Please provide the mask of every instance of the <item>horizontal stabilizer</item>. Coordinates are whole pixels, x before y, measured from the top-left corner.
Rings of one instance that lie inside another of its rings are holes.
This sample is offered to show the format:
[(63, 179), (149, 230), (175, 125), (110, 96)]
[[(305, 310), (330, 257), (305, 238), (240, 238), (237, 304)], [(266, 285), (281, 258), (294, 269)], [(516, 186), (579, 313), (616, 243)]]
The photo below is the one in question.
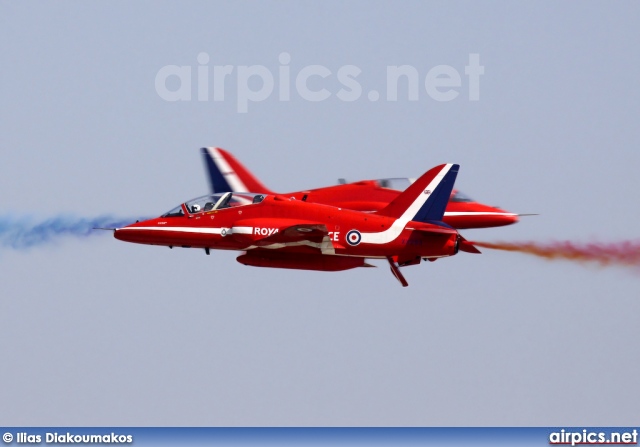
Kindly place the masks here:
[(459, 250), (469, 253), (477, 254), (481, 254), (481, 253), (472, 243), (465, 239), (461, 236), (459, 236)]

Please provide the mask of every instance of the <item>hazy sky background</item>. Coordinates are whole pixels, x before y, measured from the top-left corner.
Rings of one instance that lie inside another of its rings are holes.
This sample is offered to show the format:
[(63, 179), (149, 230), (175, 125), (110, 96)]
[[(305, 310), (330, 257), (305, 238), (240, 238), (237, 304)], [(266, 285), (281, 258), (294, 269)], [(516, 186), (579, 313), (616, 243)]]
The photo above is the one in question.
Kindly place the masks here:
[[(336, 180), (419, 175), (443, 161), (461, 164), (456, 186), (479, 201), (517, 212), (542, 214), (505, 228), (461, 232), (470, 240), (614, 241), (640, 238), (639, 219), (640, 5), (636, 2), (132, 2), (0, 2), (1, 91), (0, 120), (0, 215), (45, 218), (61, 214), (91, 217), (107, 213), (128, 217), (157, 215), (208, 190), (198, 148), (215, 145), (230, 150), (275, 191), (289, 191), (335, 184)], [(243, 426), (350, 425), (638, 425), (640, 410), (640, 275), (628, 270), (595, 268), (488, 250), (403, 269), (411, 287), (403, 290), (383, 262), (378, 268), (329, 273), (250, 268), (235, 262), (236, 253), (164, 248), (121, 243), (107, 234), (24, 251), (0, 250), (0, 422), (6, 425), (239, 425)], [(324, 102), (303, 101), (292, 88), (291, 102), (280, 102), (276, 91), (268, 100), (250, 105), (248, 114), (237, 113), (234, 69), (222, 102), (192, 100), (167, 103), (155, 93), (155, 74), (165, 65), (196, 66), (201, 51), (210, 54), (209, 70), (215, 65), (264, 65), (277, 75), (280, 52), (290, 53), (292, 78), (304, 65), (326, 65), (335, 75), (310, 86), (332, 90), (333, 96)], [(450, 65), (463, 74), (459, 97), (449, 103), (429, 99), (422, 84), (427, 71), (437, 65)], [(386, 66), (407, 64), (418, 68), (421, 82), (419, 101), (409, 102), (402, 88), (397, 103), (384, 100)], [(342, 65), (358, 65), (364, 94), (355, 103), (337, 100), (335, 73)], [(471, 53), (478, 53), (485, 72), (480, 81), (480, 101), (470, 102), (464, 68)], [(371, 88), (384, 93), (377, 103), (366, 99)]]

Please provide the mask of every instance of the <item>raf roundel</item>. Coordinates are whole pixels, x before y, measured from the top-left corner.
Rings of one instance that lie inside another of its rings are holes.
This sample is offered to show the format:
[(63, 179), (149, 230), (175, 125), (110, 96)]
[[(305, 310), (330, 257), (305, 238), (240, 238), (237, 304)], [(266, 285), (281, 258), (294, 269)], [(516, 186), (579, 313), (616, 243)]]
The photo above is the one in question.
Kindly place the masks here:
[(361, 241), (361, 233), (357, 230), (354, 229), (349, 231), (346, 236), (346, 240), (349, 245), (353, 246), (357, 246)]

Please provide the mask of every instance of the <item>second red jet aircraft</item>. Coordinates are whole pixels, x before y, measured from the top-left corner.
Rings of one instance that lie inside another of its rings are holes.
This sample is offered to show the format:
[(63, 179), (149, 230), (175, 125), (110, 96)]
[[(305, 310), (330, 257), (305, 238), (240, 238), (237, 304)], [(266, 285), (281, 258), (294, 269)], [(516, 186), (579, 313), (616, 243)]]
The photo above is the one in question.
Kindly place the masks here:
[[(320, 188), (286, 193), (282, 195), (314, 203), (319, 203), (361, 211), (378, 211), (384, 208), (412, 183), (413, 179), (405, 178), (391, 178), (389, 179), (366, 180)], [(251, 191), (266, 194), (279, 194), (272, 191), (263, 184), (229, 152), (220, 148), (210, 147), (201, 149), (212, 192), (242, 192)], [(454, 189), (451, 194), (442, 220), (447, 224), (457, 229), (483, 228), (509, 225), (518, 222), (518, 214), (479, 203), (467, 197)]]

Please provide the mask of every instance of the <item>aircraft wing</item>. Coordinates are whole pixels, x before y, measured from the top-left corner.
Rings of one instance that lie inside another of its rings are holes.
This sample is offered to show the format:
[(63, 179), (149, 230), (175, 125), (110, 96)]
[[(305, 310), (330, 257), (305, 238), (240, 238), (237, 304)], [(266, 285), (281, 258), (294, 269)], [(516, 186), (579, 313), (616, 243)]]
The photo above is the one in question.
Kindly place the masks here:
[(328, 231), (325, 224), (313, 224), (306, 223), (302, 224), (295, 224), (285, 229), (280, 233), (270, 237), (276, 239), (281, 239), (285, 241), (291, 240), (304, 239), (310, 240), (321, 239), (328, 235)]
[(250, 248), (265, 248), (276, 249), (295, 246), (308, 247), (313, 252), (320, 252), (324, 254), (335, 254), (335, 248), (325, 224), (308, 221), (298, 221), (294, 219), (260, 218), (240, 221), (231, 229), (231, 233), (236, 240), (247, 243)]

